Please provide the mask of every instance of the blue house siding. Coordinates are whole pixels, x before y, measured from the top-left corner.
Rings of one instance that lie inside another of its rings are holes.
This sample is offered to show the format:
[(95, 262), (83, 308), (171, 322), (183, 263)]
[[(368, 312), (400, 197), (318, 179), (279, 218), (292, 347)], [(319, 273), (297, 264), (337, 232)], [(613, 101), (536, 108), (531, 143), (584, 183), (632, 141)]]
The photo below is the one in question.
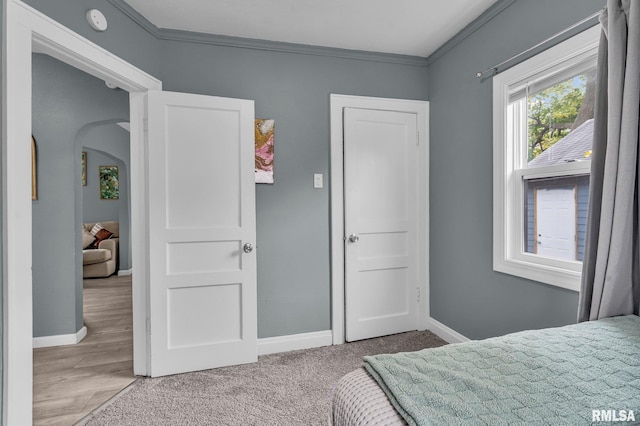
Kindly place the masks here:
[(582, 261), (584, 257), (586, 232), (589, 191), (589, 176), (583, 176), (578, 179), (577, 192), (578, 190), (577, 199), (578, 203), (577, 210), (577, 238), (578, 242), (577, 249), (577, 254), (578, 260)]
[(589, 188), (589, 176), (571, 176), (535, 181), (529, 181), (527, 189), (527, 196), (525, 209), (526, 215), (525, 220), (527, 225), (527, 229), (525, 237), (525, 244), (526, 252), (531, 253), (535, 253), (535, 237), (534, 233), (535, 229), (535, 190), (539, 188), (560, 187), (577, 187), (577, 215), (576, 219), (577, 229), (577, 249), (576, 254), (577, 260), (582, 261), (584, 256), (584, 248), (585, 244), (587, 215)]
[(527, 204), (526, 209), (527, 227), (526, 238), (525, 242), (526, 252), (531, 253), (535, 253), (535, 242), (534, 233), (535, 229), (534, 224), (535, 207), (534, 190), (530, 184), (527, 193)]

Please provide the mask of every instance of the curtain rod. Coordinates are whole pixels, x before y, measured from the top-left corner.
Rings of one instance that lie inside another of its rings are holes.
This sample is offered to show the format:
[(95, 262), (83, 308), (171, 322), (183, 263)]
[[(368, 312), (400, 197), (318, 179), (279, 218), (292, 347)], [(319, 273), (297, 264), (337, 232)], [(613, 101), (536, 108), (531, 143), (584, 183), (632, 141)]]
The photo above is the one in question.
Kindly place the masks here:
[(559, 32), (537, 44), (529, 48), (524, 51), (513, 56), (512, 57), (482, 71), (476, 73), (476, 77), (480, 78), (484, 77), (487, 73), (491, 72), (497, 74), (500, 67), (514, 60), (519, 58), (536, 49), (558, 38), (584, 24), (596, 18), (600, 15), (601, 11), (599, 11), (591, 15), (565, 29)]

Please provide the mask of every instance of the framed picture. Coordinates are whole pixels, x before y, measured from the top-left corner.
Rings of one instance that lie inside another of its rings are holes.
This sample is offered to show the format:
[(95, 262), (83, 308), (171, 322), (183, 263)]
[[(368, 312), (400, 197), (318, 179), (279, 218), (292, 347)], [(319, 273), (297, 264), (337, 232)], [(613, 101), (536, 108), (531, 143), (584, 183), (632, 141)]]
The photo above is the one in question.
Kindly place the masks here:
[(35, 139), (32, 134), (31, 141), (31, 161), (32, 175), (31, 173), (32, 179), (32, 200), (37, 200), (37, 145)]
[(99, 183), (100, 199), (109, 200), (119, 200), (119, 187), (118, 166), (99, 166)]
[(255, 183), (261, 183), (274, 184), (273, 168), (274, 152), (274, 135), (275, 119), (255, 119)]
[(82, 162), (82, 179), (81, 177), (82, 186), (87, 186), (87, 153), (83, 151), (81, 156)]

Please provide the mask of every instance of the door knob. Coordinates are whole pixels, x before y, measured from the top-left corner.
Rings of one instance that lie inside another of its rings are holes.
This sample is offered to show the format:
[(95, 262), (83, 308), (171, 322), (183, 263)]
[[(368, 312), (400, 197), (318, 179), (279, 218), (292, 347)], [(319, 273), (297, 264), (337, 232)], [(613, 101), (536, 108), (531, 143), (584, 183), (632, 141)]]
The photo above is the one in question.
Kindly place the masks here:
[(359, 241), (359, 236), (356, 234), (351, 234), (348, 238), (350, 243), (355, 243)]
[(243, 247), (243, 251), (246, 253), (250, 253), (252, 252), (254, 248), (251, 243), (245, 243)]

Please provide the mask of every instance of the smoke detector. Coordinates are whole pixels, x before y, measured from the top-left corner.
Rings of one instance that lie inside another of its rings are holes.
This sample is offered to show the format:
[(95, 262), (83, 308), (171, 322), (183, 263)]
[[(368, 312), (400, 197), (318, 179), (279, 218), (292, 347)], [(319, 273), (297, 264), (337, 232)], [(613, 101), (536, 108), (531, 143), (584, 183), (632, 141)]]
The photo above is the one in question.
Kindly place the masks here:
[(86, 12), (86, 17), (89, 24), (94, 30), (101, 32), (107, 30), (107, 20), (103, 13), (97, 9), (92, 9)]

